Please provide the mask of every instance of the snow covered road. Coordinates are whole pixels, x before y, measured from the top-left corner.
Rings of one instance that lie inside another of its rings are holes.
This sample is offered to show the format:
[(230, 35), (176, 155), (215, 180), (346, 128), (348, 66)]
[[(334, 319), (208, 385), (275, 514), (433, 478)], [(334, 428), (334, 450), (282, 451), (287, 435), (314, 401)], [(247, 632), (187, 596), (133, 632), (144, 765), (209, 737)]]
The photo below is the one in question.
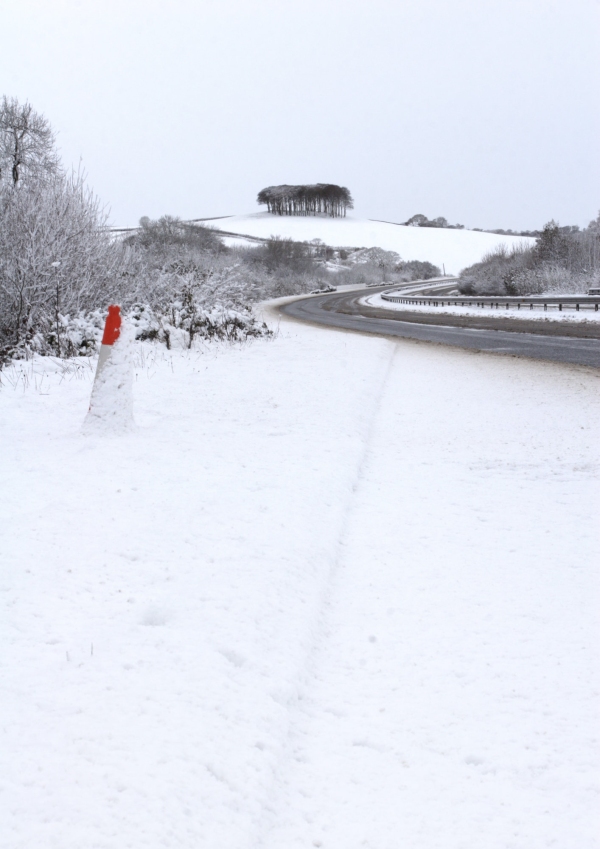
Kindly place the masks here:
[(241, 347), (172, 354), (146, 346), (137, 358), (135, 397), (136, 432), (118, 438), (83, 437), (79, 431), (89, 401), (90, 369), (64, 373), (40, 360), (8, 375), (0, 394), (3, 637), (2, 688), (2, 844), (13, 849), (156, 849), (160, 847), (379, 849), (599, 847), (593, 809), (597, 787), (598, 634), (599, 378), (592, 370), (335, 332), (284, 321), (278, 338)]

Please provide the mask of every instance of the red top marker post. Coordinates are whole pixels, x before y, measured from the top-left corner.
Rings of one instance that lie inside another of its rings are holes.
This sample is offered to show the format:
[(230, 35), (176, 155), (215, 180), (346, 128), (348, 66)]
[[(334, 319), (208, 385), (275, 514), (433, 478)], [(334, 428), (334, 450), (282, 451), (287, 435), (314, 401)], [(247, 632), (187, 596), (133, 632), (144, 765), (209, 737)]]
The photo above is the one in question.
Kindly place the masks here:
[(121, 325), (121, 321), (120, 306), (116, 305), (110, 305), (108, 308), (108, 315), (106, 319), (103, 337), (102, 340), (102, 345), (113, 345), (115, 341), (119, 338)]

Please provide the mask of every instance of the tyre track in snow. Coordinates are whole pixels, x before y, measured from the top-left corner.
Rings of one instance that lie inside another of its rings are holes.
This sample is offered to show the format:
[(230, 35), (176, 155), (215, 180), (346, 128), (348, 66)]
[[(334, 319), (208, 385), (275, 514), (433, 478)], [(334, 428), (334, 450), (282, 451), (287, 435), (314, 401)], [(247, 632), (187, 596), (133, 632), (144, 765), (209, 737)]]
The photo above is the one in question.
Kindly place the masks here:
[(304, 706), (314, 682), (319, 659), (326, 649), (328, 634), (328, 615), (331, 607), (335, 582), (343, 561), (348, 533), (356, 502), (356, 496), (360, 489), (370, 452), (370, 445), (381, 409), (398, 350), (398, 345), (392, 342), (392, 349), (378, 390), (374, 400), (364, 435), (364, 446), (357, 465), (353, 482), (341, 516), (335, 555), (328, 569), (320, 591), (320, 597), (310, 630), (313, 634), (312, 643), (306, 655), (304, 665), (297, 678), (298, 683), (296, 697), (288, 706), (287, 730), (281, 744), (278, 762), (274, 769), (271, 788), (265, 800), (263, 821), (250, 845), (255, 849), (269, 846), (269, 838), (277, 818), (281, 814), (287, 781), (286, 777), (295, 758), (295, 750), (304, 716)]
[[(256, 845), (264, 849), (418, 846), (468, 846), (473, 834), (486, 846), (569, 844), (569, 835), (580, 845), (597, 845), (586, 839), (593, 783), (588, 744), (594, 724), (589, 683), (596, 673), (581, 627), (595, 611), (591, 589), (595, 548), (586, 537), (593, 520), (587, 492), (586, 449), (564, 469), (555, 459), (580, 416), (579, 393), (592, 397), (592, 386), (579, 380), (579, 372), (542, 363), (475, 358), (466, 352), (396, 346), (372, 408), (363, 448), (345, 510), (296, 701), (289, 707), (288, 729), (274, 776), (273, 797)], [(560, 398), (561, 421), (548, 426), (547, 414)], [(570, 530), (580, 520), (583, 532), (573, 541)], [(551, 503), (562, 504), (550, 520), (546, 511)], [(584, 408), (583, 424), (589, 425), (594, 415)], [(438, 386), (426, 388), (436, 373)]]

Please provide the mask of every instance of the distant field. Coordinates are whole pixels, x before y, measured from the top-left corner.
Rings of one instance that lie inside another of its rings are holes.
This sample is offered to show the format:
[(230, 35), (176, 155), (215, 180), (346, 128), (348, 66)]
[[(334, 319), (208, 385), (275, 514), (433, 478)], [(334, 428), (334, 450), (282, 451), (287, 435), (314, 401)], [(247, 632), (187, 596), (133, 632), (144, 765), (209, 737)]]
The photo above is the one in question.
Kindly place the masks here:
[[(403, 260), (429, 261), (440, 267), (445, 266), (446, 273), (455, 274), (465, 267), (477, 262), (489, 251), (501, 244), (509, 246), (519, 243), (529, 245), (535, 242), (533, 238), (500, 235), (463, 230), (410, 227), (389, 223), (351, 217), (335, 219), (323, 216), (278, 216), (267, 213), (257, 213), (241, 216), (233, 216), (205, 221), (206, 225), (218, 230), (254, 237), (265, 238), (275, 235), (300, 241), (308, 241), (317, 238), (329, 245), (339, 247), (379, 247), (399, 253)], [(226, 242), (234, 243), (238, 240), (226, 236)]]

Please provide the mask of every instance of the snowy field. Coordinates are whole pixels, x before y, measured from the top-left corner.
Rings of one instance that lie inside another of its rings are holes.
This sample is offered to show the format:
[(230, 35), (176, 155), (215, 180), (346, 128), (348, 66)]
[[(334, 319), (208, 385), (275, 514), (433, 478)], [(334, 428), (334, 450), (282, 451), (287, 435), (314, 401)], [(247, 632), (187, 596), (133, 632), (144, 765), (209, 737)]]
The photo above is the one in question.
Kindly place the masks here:
[[(589, 322), (598, 323), (600, 319), (600, 311), (596, 312), (593, 308), (582, 308), (578, 311), (570, 307), (566, 307), (561, 311), (555, 306), (549, 306), (547, 310), (537, 307), (531, 310), (529, 308), (517, 309), (513, 306), (509, 310), (448, 305), (442, 307), (438, 306), (409, 303), (405, 304), (387, 301), (382, 298), (380, 292), (363, 297), (360, 302), (375, 307), (389, 309), (395, 311), (428, 313), (505, 319), (505, 318), (526, 320), (557, 321), (584, 323)], [(442, 295), (439, 300), (444, 300)]]
[(546, 849), (598, 849), (597, 819), (598, 613), (600, 418), (597, 371), (326, 330), (284, 321), (276, 338), (239, 346), (169, 353), (148, 343), (135, 349), (135, 432), (110, 438), (80, 434), (92, 387), (90, 363), (38, 360), (8, 369), (0, 389), (2, 560), (2, 846), (8, 849), (307, 849)]
[[(445, 266), (446, 274), (457, 274), (463, 268), (480, 261), (485, 254), (502, 244), (512, 247), (517, 244), (531, 245), (535, 243), (535, 238), (508, 236), (465, 230), (411, 227), (350, 217), (334, 218), (322, 216), (277, 216), (266, 212), (204, 221), (205, 225), (218, 230), (265, 238), (275, 235), (300, 241), (308, 241), (318, 238), (329, 245), (337, 247), (379, 247), (397, 252), (404, 261), (418, 260), (431, 262), (441, 268)], [(224, 240), (234, 244), (235, 239)]]

